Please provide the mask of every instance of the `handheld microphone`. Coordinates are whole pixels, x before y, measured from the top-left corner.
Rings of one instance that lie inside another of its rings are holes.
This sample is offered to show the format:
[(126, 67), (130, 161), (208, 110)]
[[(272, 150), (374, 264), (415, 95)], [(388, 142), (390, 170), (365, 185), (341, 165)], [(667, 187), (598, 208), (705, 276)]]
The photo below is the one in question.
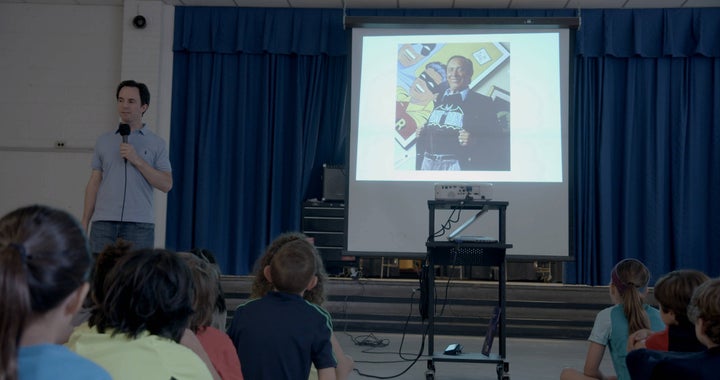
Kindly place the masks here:
[(131, 128), (130, 128), (129, 124), (127, 124), (123, 123), (119, 125), (118, 131), (122, 138), (123, 143), (127, 143), (128, 141), (128, 137), (131, 132)]
[[(122, 142), (124, 143), (128, 143), (128, 137), (131, 131), (129, 124), (123, 123), (122, 122), (119, 126), (118, 131), (122, 137)], [(124, 158), (125, 162), (127, 162), (127, 158)]]

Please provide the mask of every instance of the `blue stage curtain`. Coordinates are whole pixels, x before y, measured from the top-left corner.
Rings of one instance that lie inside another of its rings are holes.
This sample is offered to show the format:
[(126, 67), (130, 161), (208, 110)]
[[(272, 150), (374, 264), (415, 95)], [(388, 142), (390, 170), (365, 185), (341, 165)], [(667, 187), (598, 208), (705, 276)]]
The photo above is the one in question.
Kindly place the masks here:
[(565, 283), (608, 284), (611, 269), (618, 260), (630, 257), (643, 260), (656, 278), (671, 270), (687, 267), (702, 270), (712, 276), (720, 276), (720, 261), (716, 257), (720, 243), (720, 143), (720, 22), (720, 8), (699, 9), (592, 10), (582, 12), (582, 25), (577, 35), (575, 88), (574, 165), (575, 186), (573, 191), (575, 262), (566, 264)]
[[(344, 30), (342, 10), (208, 7), (175, 7), (173, 86), (170, 149), (175, 185), (168, 197), (166, 246), (179, 251), (202, 246), (214, 251), (225, 274), (248, 274), (267, 243), (281, 232), (300, 229), (302, 200), (321, 196), (321, 171), (323, 163), (342, 164), (346, 162), (347, 124), (345, 105), (349, 74), (348, 55), (349, 30)], [(487, 11), (435, 10), (431, 11), (361, 10), (352, 15), (491, 16)], [(523, 16), (573, 16), (573, 10), (551, 11), (532, 10)], [(517, 16), (517, 10), (497, 10), (492, 16)]]
[(341, 17), (328, 18), (328, 11), (304, 11), (220, 8), (190, 8), (176, 7), (170, 154), (174, 170), (175, 188), (169, 193), (166, 246), (178, 250), (201, 247), (213, 250), (224, 273), (247, 274), (271, 238), (282, 232), (300, 229), (301, 205), (309, 194), (319, 194), (322, 163), (342, 163), (345, 159), (345, 131), (342, 126), (347, 75), (346, 71), (345, 40), (342, 33), (333, 42), (321, 28), (325, 23), (342, 32)]
[[(246, 274), (269, 240), (282, 231), (300, 229), (301, 200), (319, 195), (319, 172), (322, 162), (344, 163), (347, 137), (344, 109), (348, 70), (348, 32), (342, 28), (342, 11), (336, 10), (176, 7), (171, 152), (176, 186), (168, 197), (167, 246), (179, 250), (199, 245), (214, 250), (226, 274)], [(678, 268), (699, 268), (714, 276), (720, 275), (720, 261), (711, 260), (720, 237), (720, 206), (714, 195), (719, 192), (720, 129), (720, 9), (716, 8), (689, 9), (583, 10), (576, 43), (571, 197), (575, 261), (566, 264), (566, 283), (605, 284), (613, 264), (624, 257), (638, 257), (657, 275)], [(352, 16), (566, 17), (578, 15), (572, 10), (502, 10), (352, 10)]]

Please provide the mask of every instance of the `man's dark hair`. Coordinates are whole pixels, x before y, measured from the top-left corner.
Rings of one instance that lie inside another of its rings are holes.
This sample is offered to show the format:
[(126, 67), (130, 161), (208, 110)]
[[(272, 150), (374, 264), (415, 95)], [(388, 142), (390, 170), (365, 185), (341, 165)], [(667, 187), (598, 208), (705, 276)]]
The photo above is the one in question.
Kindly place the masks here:
[(104, 333), (106, 329), (115, 329), (114, 333), (122, 333), (131, 338), (136, 338), (145, 331), (179, 342), (194, 311), (192, 307), (193, 281), (191, 271), (185, 262), (174, 252), (161, 249), (144, 249), (129, 253), (119, 260), (116, 267), (108, 274), (103, 286), (105, 298), (96, 321), (91, 321), (91, 326), (96, 324), (99, 332)]
[(120, 90), (124, 87), (133, 87), (138, 89), (140, 95), (141, 105), (149, 105), (150, 97), (150, 93), (148, 87), (143, 83), (137, 82), (133, 80), (126, 80), (121, 82), (118, 86), (116, 90), (116, 100), (119, 96)]

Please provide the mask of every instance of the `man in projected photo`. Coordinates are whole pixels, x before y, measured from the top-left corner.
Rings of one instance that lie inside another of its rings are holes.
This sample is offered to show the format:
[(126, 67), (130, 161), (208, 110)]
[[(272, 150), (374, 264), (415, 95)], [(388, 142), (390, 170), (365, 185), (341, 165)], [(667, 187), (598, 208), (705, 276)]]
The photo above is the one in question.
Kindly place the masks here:
[(466, 57), (455, 55), (449, 59), (446, 66), (448, 89), (439, 98), (424, 127), (418, 129), (417, 150), (418, 159), (416, 169), (421, 170), (510, 170), (510, 153), (509, 134), (498, 121), (499, 106), (489, 97), (472, 91), (469, 87), (473, 74), (473, 62)]

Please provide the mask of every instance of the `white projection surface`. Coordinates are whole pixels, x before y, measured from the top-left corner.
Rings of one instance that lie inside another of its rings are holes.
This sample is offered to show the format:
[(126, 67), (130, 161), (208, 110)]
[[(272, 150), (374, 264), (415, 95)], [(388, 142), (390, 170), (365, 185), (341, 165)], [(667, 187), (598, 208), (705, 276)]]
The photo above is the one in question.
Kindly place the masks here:
[[(409, 257), (425, 255), (428, 235), (428, 200), (434, 199), (435, 183), (468, 184), (492, 183), (492, 200), (509, 202), (506, 227), (507, 242), (513, 245), (507, 255), (566, 257), (570, 256), (568, 189), (569, 52), (570, 30), (566, 28), (501, 28), (454, 29), (429, 27), (420, 29), (388, 28), (353, 28), (352, 35), (351, 109), (349, 165), (347, 200), (347, 254)], [(428, 89), (434, 86), (441, 88), (443, 79), (429, 80), (431, 63), (447, 64), (450, 58), (459, 55), (467, 58), (474, 64), (469, 90), (489, 97), (500, 107), (496, 116), (509, 133), (508, 145), (502, 148), (510, 165), (496, 169), (421, 170), (418, 161), (418, 131), (422, 128), (438, 99), (423, 100)], [(484, 215), (464, 232), (470, 234), (497, 237), (497, 213), (491, 211)], [(444, 236), (434, 238), (439, 242), (476, 212), (468, 210), (452, 215), (454, 222)], [(436, 213), (434, 231), (451, 216), (448, 210)]]

